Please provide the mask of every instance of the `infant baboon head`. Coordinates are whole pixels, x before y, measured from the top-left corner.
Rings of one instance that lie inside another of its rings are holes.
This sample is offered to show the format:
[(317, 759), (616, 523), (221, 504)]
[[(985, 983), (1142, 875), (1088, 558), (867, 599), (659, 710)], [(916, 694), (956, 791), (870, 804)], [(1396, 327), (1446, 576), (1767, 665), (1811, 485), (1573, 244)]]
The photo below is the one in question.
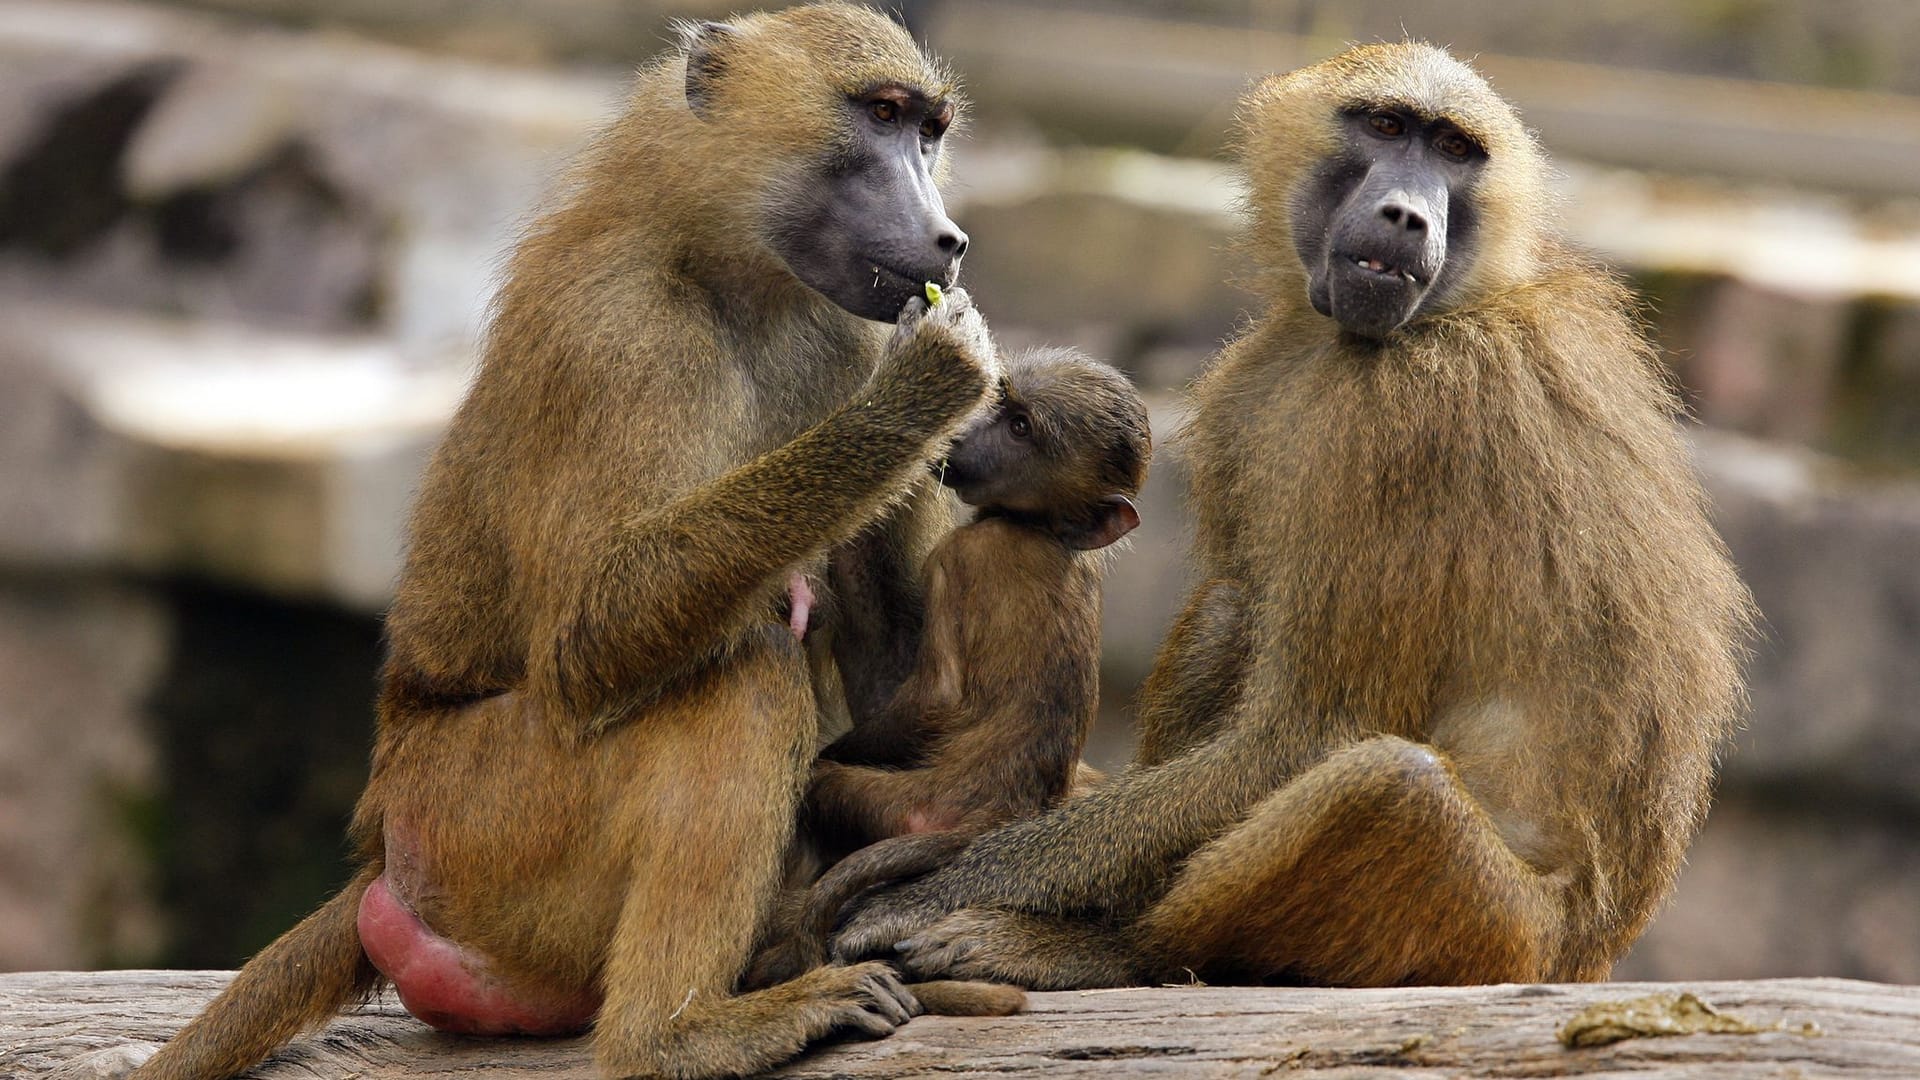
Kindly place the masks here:
[(1120, 372), (1073, 349), (1034, 349), (1009, 358), (997, 409), (960, 435), (944, 463), (943, 480), (963, 501), (987, 514), (1015, 519), (1047, 530), (1072, 547), (1090, 550), (1110, 545), (1138, 524), (1138, 514), (1130, 499), (1143, 485), (1152, 449), (1147, 412), (1133, 385)]

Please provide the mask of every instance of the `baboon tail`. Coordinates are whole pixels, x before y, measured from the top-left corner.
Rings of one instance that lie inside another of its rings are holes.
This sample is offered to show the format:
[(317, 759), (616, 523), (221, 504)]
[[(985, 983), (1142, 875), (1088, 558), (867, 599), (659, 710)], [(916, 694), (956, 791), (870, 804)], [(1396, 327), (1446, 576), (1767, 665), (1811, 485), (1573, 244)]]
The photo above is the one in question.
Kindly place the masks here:
[(345, 1004), (366, 998), (381, 977), (362, 949), (356, 925), (362, 896), (380, 870), (364, 868), (345, 889), (250, 960), (212, 1003), (132, 1075), (131, 1080), (227, 1080), (256, 1064), (301, 1031), (334, 1016)]
[(1004, 1016), (1019, 1012), (1026, 1004), (1026, 994), (1020, 987), (1006, 984), (972, 981), (931, 981), (908, 984), (908, 988), (916, 997), (927, 1014), (950, 1016)]

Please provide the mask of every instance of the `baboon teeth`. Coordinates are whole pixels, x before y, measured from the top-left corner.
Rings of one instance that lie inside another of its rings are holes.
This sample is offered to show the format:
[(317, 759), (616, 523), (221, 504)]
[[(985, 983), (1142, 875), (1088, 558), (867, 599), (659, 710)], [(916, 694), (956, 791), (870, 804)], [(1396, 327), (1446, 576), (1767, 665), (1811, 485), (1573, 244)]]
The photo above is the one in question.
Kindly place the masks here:
[(1377, 259), (1355, 257), (1353, 260), (1356, 265), (1371, 272), (1384, 274), (1394, 272), (1394, 268)]

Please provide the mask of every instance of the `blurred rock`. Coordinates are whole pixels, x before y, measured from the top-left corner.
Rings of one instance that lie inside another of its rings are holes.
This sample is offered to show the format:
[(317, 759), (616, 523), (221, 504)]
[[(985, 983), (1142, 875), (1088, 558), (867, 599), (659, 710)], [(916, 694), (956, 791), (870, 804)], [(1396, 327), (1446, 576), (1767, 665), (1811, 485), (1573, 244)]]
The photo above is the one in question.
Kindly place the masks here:
[[(1231, 171), (1219, 165), (1119, 150), (1050, 150), (1010, 141), (992, 145), (962, 145), (957, 149), (955, 211), (973, 238), (962, 276), (984, 309), (1001, 322), (1043, 327), (1099, 326), (1111, 357), (1140, 378), (1139, 363), (1156, 349), (1183, 345), (1199, 356), (1227, 336), (1249, 299), (1230, 283), (1245, 276), (1249, 268), (1233, 244), (1239, 226), (1232, 209), (1238, 188)], [(1169, 384), (1183, 384), (1191, 373), (1183, 372)]]
[[(1497, 51), (1628, 66), (1846, 86), (1875, 86), (1920, 93), (1920, 77), (1907, 61), (1920, 47), (1920, 15), (1907, 0), (1761, 0), (1731, 5), (1719, 0), (1622, 0), (1596, 5), (1516, 5), (1498, 0), (1288, 0), (1186, 0), (1172, 5), (1153, 0), (1054, 0), (1053, 6), (1195, 20), (1231, 31), (1245, 28), (1288, 31), (1331, 41), (1394, 40), (1405, 36), (1446, 42), (1464, 54)], [(274, 19), (290, 24), (347, 27), (413, 44), (498, 57), (527, 59), (575, 56), (635, 59), (658, 48), (657, 25), (668, 16), (723, 18), (741, 6), (715, 0), (448, 0), (174, 0), (186, 6)], [(904, 0), (887, 9), (903, 10), (910, 26), (925, 26), (928, 9), (967, 8), (968, 4)], [(754, 8), (785, 6), (772, 0)]]
[(0, 871), (0, 970), (106, 965), (150, 960), (162, 935), (154, 898), (152, 851), (142, 843), (158, 769), (142, 705), (157, 684), (170, 638), (165, 609), (139, 590), (97, 580), (24, 580), (0, 576)]
[(361, 339), (312, 338), (232, 327), (123, 316), (82, 308), (0, 309), (0, 408), (0, 473), (0, 567), (112, 574), (131, 568), (155, 574), (205, 577), (286, 596), (319, 598), (366, 611), (384, 607), (397, 574), (406, 509), (418, 473), (460, 394), (466, 370), (456, 361), (410, 362), (391, 344)]
[(1704, 422), (1801, 444), (1823, 435), (1831, 405), (1835, 368), (1843, 350), (1847, 314), (1844, 301), (1806, 298), (1730, 281), (1720, 283), (1694, 331), (1699, 345), (1692, 351), (1680, 350), (1701, 403), (1700, 416)]
[(485, 58), (525, 63), (568, 58), (631, 61), (654, 55), (669, 41), (666, 26), (670, 17), (724, 19), (734, 12), (781, 6), (777, 3), (741, 5), (725, 0), (462, 0), (451, 4), (444, 0), (179, 0), (181, 6), (274, 20), (293, 26), (319, 25), (345, 28), (414, 46)]
[(1831, 433), (1827, 439), (1830, 448), (1851, 458), (1912, 471), (1920, 462), (1920, 301), (1875, 297), (1862, 302), (1855, 311), (1849, 352), (1842, 366)]
[(412, 342), (471, 343), (478, 334), (495, 264), (561, 158), (580, 144), (618, 98), (619, 75), (539, 73), (418, 54), (387, 46), (245, 27), (214, 18), (131, 3), (0, 1), (0, 284), (0, 292), (242, 320), (307, 330), (378, 329)]
[(1920, 981), (1920, 838), (1915, 816), (1864, 814), (1855, 806), (1812, 798), (1761, 804), (1736, 795), (1722, 798), (1692, 850), (1674, 900), (1613, 974), (1623, 980), (1739, 979), (1814, 974), (1912, 984)]
[[(1041, 4), (974, 0), (935, 5), (926, 24), (928, 39), (967, 74), (982, 124), (1021, 121), (1063, 140), (1138, 145), (1172, 153), (1210, 155), (1221, 148), (1235, 102), (1250, 81), (1336, 54), (1356, 39), (1340, 29), (1342, 6), (1301, 0), (1298, 19), (1215, 6), (1216, 19), (1172, 17), (1148, 5)], [(1697, 52), (1676, 72), (1629, 70), (1499, 51), (1499, 43), (1470, 45), (1452, 29), (1451, 0), (1423, 32), (1376, 8), (1372, 33), (1392, 40), (1425, 33), (1472, 59), (1555, 154), (1656, 172), (1742, 177), (1881, 196), (1910, 197), (1914, 191), (1911, 162), (1920, 156), (1920, 100), (1898, 94), (1809, 88), (1702, 76)], [(1857, 24), (1884, 47), (1884, 27), (1904, 24), (1909, 34), (1920, 33), (1920, 22), (1902, 0), (1848, 0), (1909, 12), (1905, 19)], [(1515, 6), (1514, 22), (1536, 23), (1539, 5)], [(1659, 21), (1634, 20), (1635, 41)], [(1575, 35), (1569, 53), (1579, 57), (1584, 39)]]
[(1920, 664), (1914, 651), (1920, 623), (1920, 485), (1851, 481), (1836, 464), (1791, 449), (1705, 432), (1696, 441), (1716, 520), (1765, 618), (1750, 674), (1752, 717), (1724, 771), (1728, 789), (1755, 788), (1905, 813), (1909, 823), (1920, 823)]

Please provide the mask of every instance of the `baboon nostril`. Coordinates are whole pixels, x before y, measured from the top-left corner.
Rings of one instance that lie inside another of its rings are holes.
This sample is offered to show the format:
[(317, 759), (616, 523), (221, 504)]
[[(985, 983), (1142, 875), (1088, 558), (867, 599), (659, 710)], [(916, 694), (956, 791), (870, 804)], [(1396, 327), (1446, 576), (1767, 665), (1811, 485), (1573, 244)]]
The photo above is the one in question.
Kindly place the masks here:
[(968, 245), (968, 237), (957, 229), (942, 232), (938, 237), (936, 242), (939, 249), (944, 253), (952, 257), (958, 258), (964, 254)]
[(1401, 227), (1410, 232), (1424, 232), (1427, 227), (1427, 221), (1424, 215), (1397, 203), (1389, 203), (1381, 207), (1381, 216), (1390, 224)]

